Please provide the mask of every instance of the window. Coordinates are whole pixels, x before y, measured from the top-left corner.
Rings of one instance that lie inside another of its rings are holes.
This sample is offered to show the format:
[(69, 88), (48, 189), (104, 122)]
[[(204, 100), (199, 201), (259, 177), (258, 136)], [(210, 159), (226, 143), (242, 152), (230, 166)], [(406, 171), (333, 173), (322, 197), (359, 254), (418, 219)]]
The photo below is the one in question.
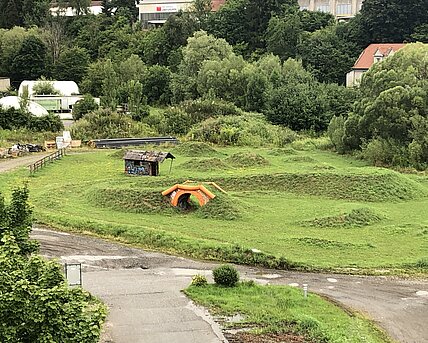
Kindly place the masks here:
[(317, 11), (328, 13), (330, 12), (330, 5), (328, 4), (322, 4), (317, 6)]
[(348, 16), (352, 15), (352, 7), (351, 0), (340, 0), (342, 1), (338, 1), (336, 8), (336, 15), (341, 16)]
[(175, 14), (171, 12), (158, 12), (156, 13), (140, 13), (140, 20), (143, 28), (148, 28), (150, 23), (149, 24), (150, 21), (159, 20), (167, 20), (170, 15)]

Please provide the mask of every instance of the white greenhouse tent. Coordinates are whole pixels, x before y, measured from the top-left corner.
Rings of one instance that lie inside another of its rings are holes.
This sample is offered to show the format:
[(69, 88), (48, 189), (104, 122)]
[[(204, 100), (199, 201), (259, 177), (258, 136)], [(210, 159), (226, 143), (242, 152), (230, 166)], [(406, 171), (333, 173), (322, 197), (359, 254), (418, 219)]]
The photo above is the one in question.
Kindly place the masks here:
[(17, 95), (22, 96), (24, 92), (24, 87), (28, 87), (28, 96), (30, 97), (34, 95), (33, 92), (33, 88), (37, 83), (42, 82), (47, 82), (51, 83), (56, 90), (63, 96), (70, 96), (80, 94), (79, 91), (78, 85), (73, 81), (22, 81), (19, 87), (18, 93), (19, 94)]
[[(10, 108), (14, 108), (18, 110), (21, 108), (21, 98), (16, 96), (8, 96), (6, 97), (0, 98), (0, 106), (1, 106), (6, 109)], [(37, 117), (40, 117), (49, 114), (47, 110), (42, 106), (32, 101), (28, 101), (27, 108), (28, 111), (33, 115)]]

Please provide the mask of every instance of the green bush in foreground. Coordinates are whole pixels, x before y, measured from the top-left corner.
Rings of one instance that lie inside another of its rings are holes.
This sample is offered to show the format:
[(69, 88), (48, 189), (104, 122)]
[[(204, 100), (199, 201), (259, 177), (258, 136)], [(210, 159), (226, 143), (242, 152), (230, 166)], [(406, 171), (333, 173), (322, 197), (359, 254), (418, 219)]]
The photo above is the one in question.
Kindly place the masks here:
[(221, 265), (221, 266), (213, 270), (213, 276), (215, 283), (221, 286), (229, 287), (233, 287), (238, 283), (239, 279), (239, 275), (237, 271), (233, 266), (227, 265)]
[(31, 210), (27, 202), (28, 196), (28, 191), (26, 187), (14, 189), (10, 204), (5, 204), (4, 199), (0, 194), (0, 342), (5, 343), (25, 342), (44, 343), (50, 342), (89, 343), (98, 343), (102, 325), (107, 315), (107, 308), (99, 300), (80, 288), (70, 288), (67, 284), (62, 271), (61, 265), (54, 261), (48, 261), (37, 254), (38, 246), (35, 241), (28, 239), (32, 224), (31, 215)]
[(208, 283), (208, 282), (205, 276), (199, 274), (194, 276), (193, 275), (191, 285), (194, 286), (198, 286), (198, 287), (207, 285)]

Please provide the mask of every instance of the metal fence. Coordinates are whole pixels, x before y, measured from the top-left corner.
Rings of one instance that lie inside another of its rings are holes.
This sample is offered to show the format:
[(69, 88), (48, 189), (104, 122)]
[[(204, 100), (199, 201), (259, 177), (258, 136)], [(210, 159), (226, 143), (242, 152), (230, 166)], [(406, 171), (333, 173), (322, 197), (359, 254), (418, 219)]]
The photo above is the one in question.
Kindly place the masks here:
[(29, 164), (30, 173), (33, 174), (40, 169), (42, 169), (45, 165), (61, 158), (66, 155), (66, 149), (62, 148), (49, 155), (44, 157), (41, 159), (30, 165)]

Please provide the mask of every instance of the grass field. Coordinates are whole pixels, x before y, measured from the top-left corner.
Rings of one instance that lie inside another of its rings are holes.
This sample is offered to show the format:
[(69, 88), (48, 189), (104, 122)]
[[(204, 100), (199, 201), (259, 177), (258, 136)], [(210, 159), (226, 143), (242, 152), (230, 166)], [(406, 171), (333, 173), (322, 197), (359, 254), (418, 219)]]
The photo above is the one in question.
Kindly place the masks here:
[[(171, 150), (177, 157), (169, 174), (169, 161), (161, 165), (161, 177), (129, 177), (123, 174), (124, 167), (120, 151), (97, 151), (70, 155), (42, 170), (31, 178), (25, 170), (0, 175), (0, 187), (7, 195), (13, 186), (28, 182), (37, 221), (60, 228), (91, 232), (147, 247), (196, 257), (262, 265), (271, 267), (319, 270), (334, 270), (357, 273), (428, 273), (428, 176), (402, 174), (388, 169), (369, 167), (362, 161), (325, 151), (314, 150), (303, 143), (281, 149), (214, 148), (184, 144)], [(226, 190), (227, 194), (216, 192), (218, 196), (204, 208), (184, 213), (171, 208), (160, 192), (184, 180), (214, 181)]]
[[(185, 290), (186, 294), (196, 302), (208, 308), (214, 316), (230, 318), (239, 314), (239, 320), (235, 322), (225, 322), (225, 328), (244, 329), (250, 330), (249, 334), (266, 336), (272, 334), (278, 340), (248, 340), (248, 342), (337, 342), (358, 343), (362, 342), (371, 343), (392, 342), (387, 336), (380, 331), (369, 321), (357, 314), (350, 315), (335, 305), (314, 294), (309, 294), (307, 298), (303, 297), (302, 290), (286, 286), (262, 286), (249, 283), (241, 283), (236, 287), (231, 288), (221, 287), (212, 284), (198, 287), (191, 286)], [(282, 334), (290, 334), (297, 340), (280, 339)]]

